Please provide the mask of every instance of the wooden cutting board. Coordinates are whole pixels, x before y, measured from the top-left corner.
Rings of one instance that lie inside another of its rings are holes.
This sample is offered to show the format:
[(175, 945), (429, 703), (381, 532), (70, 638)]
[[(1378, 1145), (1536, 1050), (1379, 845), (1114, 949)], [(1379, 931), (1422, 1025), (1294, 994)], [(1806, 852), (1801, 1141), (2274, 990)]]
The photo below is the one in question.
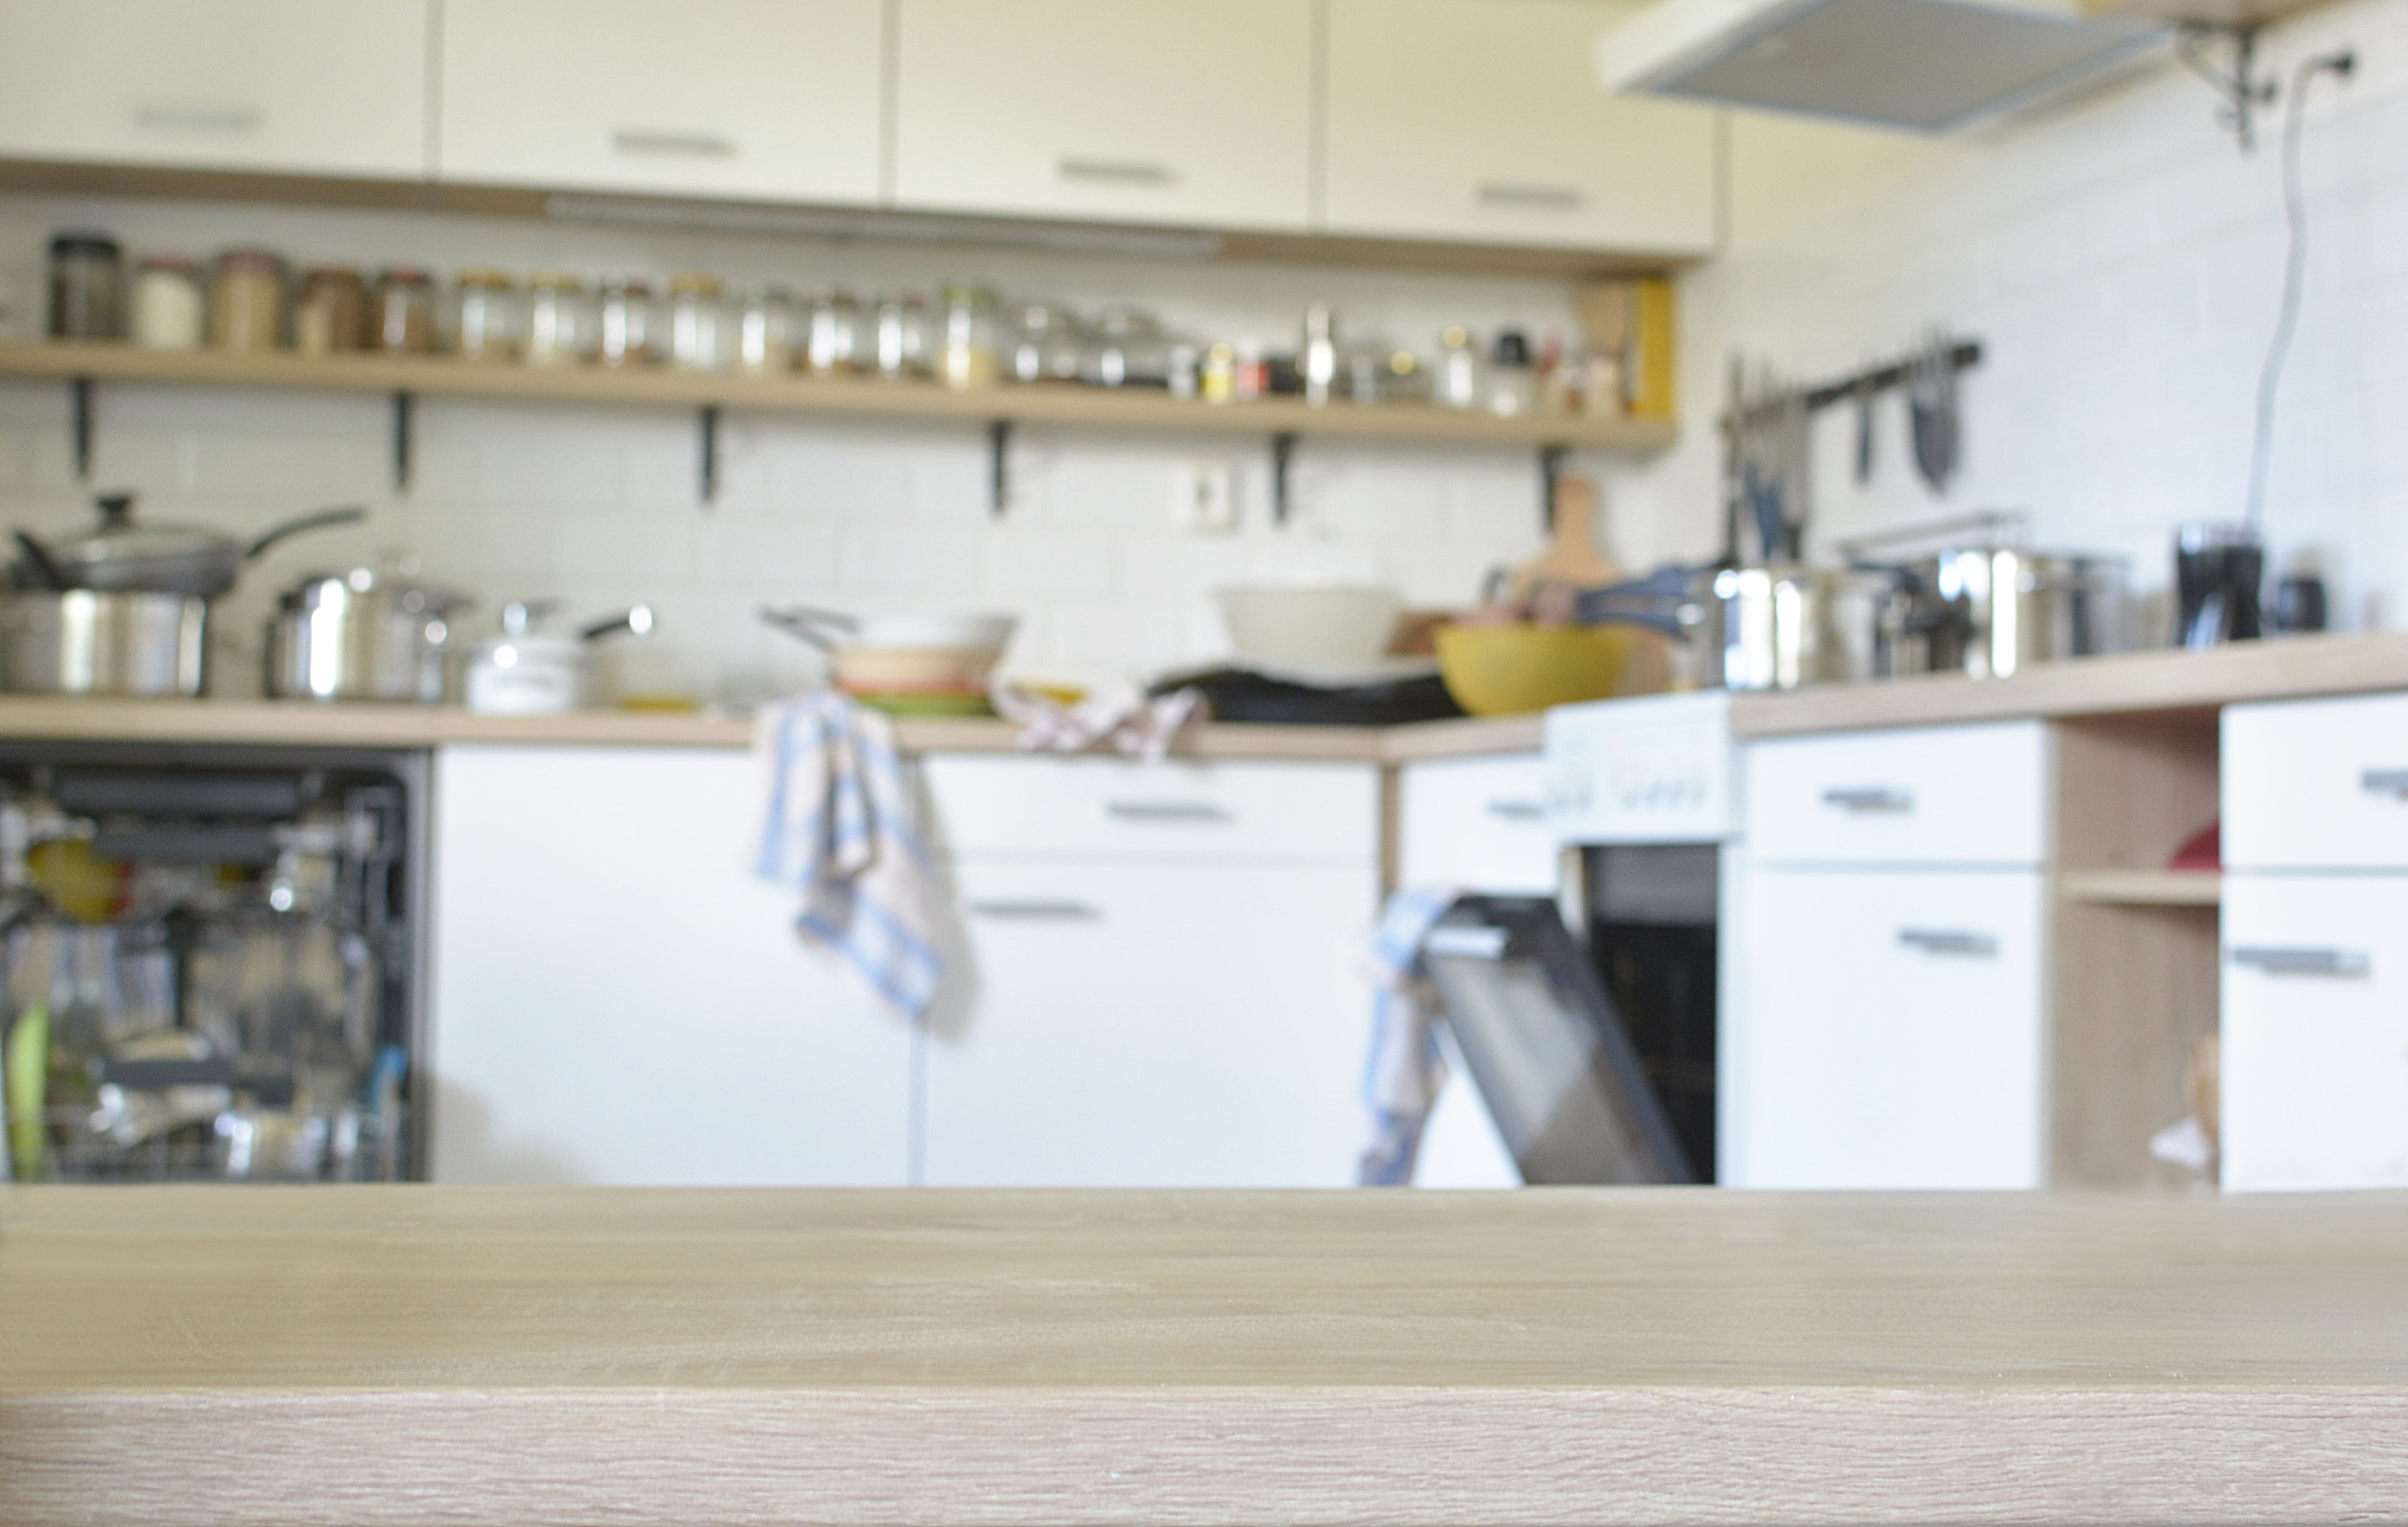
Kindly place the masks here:
[(1601, 587), (1625, 581), (1621, 569), (1600, 550), (1598, 532), (1601, 498), (1595, 483), (1584, 477), (1568, 474), (1556, 480), (1553, 500), (1553, 528), (1550, 542), (1536, 557), (1514, 570), (1512, 591), (1517, 602), (1541, 583), (1579, 588)]

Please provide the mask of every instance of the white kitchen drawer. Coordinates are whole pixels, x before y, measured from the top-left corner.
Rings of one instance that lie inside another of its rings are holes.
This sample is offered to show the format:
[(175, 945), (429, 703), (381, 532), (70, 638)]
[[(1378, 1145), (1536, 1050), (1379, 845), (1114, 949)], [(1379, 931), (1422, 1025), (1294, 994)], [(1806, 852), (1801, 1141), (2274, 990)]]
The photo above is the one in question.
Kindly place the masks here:
[(2045, 723), (2018, 722), (1869, 731), (1756, 742), (1744, 747), (1743, 813), (1750, 852), (1757, 862), (2037, 865), (2046, 857), (2050, 748)]
[(2224, 890), (2221, 1076), (2222, 1184), (2229, 1190), (2408, 1188), (2408, 876), (2240, 874), (2228, 875)]
[(2038, 871), (1794, 871), (1748, 869), (1736, 934), (1744, 996), (1724, 1016), (1727, 1183), (1748, 1188), (2028, 1188), (2042, 1185), (2044, 1145), (2044, 876)]
[(1540, 755), (1440, 760), (1406, 765), (1400, 771), (1400, 880), (1409, 886), (1450, 886), (1476, 892), (1552, 894), (1557, 884), (1558, 853), (1544, 802), (1545, 765)]
[(1705, 107), (1612, 95), (1598, 87), (1594, 62), (1595, 39), (1639, 7), (1629, 4), (1565, 4), (1538, 0), (1329, 0), (1324, 229), (1332, 233), (1501, 244), (1706, 254), (1714, 243), (1713, 112)]
[(2234, 705), (2222, 713), (2222, 859), (2234, 868), (2408, 868), (2408, 694)]
[(894, 114), (894, 196), (898, 207), (1054, 218), (1303, 231), (1308, 224), (1314, 51), (1312, 0), (1049, 0), (1038, 8), (1008, 0), (900, 0)]
[(671, 7), (637, 0), (452, 0), (444, 14), (441, 173), (445, 180), (551, 188), (868, 204), (878, 195), (882, 27), (881, 0), (684, 0)]
[(1369, 1131), (1358, 1087), (1370, 1015), (1370, 987), (1356, 969), (1356, 948), (1375, 912), (1376, 872), (1370, 865), (1065, 863), (988, 860), (958, 864), (953, 873), (971, 948), (968, 1012), (940, 1014), (926, 1043), (925, 1181), (934, 1186), (1348, 1187)]
[(427, 175), (427, 0), (0, 0), (0, 157), (417, 180)]
[(1378, 853), (1378, 771), (1369, 764), (1169, 761), (1149, 764), (1112, 758), (935, 754), (922, 765), (935, 816), (931, 835), (939, 852), (957, 857), (995, 855), (1164, 857), (1231, 857), (1373, 863)]

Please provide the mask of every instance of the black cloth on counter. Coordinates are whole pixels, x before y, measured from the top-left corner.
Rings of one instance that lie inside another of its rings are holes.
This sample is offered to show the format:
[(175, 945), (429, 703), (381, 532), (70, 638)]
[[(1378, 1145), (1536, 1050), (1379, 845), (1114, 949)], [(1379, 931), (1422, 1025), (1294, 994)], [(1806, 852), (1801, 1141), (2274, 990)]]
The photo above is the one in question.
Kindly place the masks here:
[(1150, 687), (1150, 697), (1193, 687), (1202, 692), (1213, 719), (1221, 722), (1351, 727), (1376, 727), (1464, 716), (1437, 674), (1343, 687), (1326, 687), (1271, 677), (1250, 670), (1226, 667), (1165, 678)]

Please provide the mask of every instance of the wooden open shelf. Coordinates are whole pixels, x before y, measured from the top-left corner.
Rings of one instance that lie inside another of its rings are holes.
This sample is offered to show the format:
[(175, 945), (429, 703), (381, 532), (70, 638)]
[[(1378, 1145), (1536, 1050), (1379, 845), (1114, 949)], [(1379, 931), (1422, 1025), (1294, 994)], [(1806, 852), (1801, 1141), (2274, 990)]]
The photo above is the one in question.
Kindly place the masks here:
[(2218, 906), (2221, 899), (2222, 875), (2209, 871), (2069, 870), (2059, 875), (2060, 893), (2069, 900), (2092, 903), (2143, 906)]
[(1670, 447), (1677, 433), (1670, 420), (1568, 416), (1506, 417), (1412, 404), (1308, 406), (1293, 396), (1215, 406), (1160, 394), (1036, 383), (959, 393), (927, 382), (588, 367), (553, 368), (462, 360), (453, 357), (148, 351), (122, 343), (53, 341), (0, 345), (0, 376), (68, 381), (193, 384), (541, 401), (735, 409), (762, 412), (1082, 426), (1126, 430), (1362, 439), (1455, 444), (1571, 448), (1646, 455)]

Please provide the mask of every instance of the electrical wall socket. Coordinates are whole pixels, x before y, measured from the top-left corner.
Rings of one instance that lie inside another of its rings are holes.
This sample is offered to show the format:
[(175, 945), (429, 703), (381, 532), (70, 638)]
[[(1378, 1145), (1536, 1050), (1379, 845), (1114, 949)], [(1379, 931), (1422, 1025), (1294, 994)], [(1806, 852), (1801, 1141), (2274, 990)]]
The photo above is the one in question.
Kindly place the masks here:
[(1176, 473), (1179, 524), (1190, 533), (1204, 535), (1230, 535), (1240, 527), (1235, 469), (1226, 463), (1191, 462), (1182, 464)]

